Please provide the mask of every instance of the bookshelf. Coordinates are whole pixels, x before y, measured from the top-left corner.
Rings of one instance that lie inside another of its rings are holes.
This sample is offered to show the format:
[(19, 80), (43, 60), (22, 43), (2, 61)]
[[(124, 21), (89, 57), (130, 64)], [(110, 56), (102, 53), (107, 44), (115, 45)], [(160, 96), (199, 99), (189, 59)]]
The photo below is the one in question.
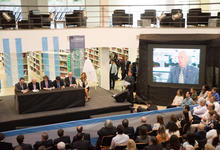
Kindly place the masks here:
[(60, 62), (60, 76), (61, 78), (65, 78), (67, 76), (68, 72), (68, 56), (69, 54), (64, 50), (60, 50), (59, 54)]

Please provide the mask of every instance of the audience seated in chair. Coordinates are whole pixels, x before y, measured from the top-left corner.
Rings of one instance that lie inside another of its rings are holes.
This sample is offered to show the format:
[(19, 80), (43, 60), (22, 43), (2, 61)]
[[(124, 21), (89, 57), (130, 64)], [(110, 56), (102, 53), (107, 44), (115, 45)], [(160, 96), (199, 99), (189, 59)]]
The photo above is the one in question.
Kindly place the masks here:
[(156, 131), (158, 130), (160, 126), (164, 126), (164, 121), (163, 116), (159, 115), (157, 115), (156, 122), (153, 126), (153, 129), (151, 130)]
[(34, 150), (39, 150), (37, 149), (41, 146), (45, 146), (45, 148), (50, 149), (51, 148), (52, 150), (54, 143), (53, 145), (53, 141), (51, 138), (50, 140), (47, 132), (43, 132), (41, 135), (41, 141), (38, 141), (34, 144), (33, 148), (34, 146)]
[(214, 87), (212, 89), (213, 96), (217, 97), (215, 98), (217, 99), (215, 100), (219, 102), (220, 101), (219, 94), (217, 91), (217, 89), (218, 88)]
[(196, 124), (200, 123), (202, 117), (206, 112), (207, 111), (206, 104), (206, 100), (204, 98), (200, 98), (199, 103), (200, 103), (199, 106), (193, 108), (193, 122), (191, 123)]
[(182, 103), (184, 98), (183, 93), (183, 92), (180, 88), (179, 90), (178, 88), (177, 93), (171, 105), (171, 106), (175, 107), (176, 106), (180, 106)]
[(66, 150), (66, 144), (64, 142), (61, 142), (57, 143), (57, 150)]
[(0, 133), (0, 148), (3, 150), (13, 150), (12, 144), (10, 143), (8, 143), (4, 141), (5, 137), (6, 136), (2, 133)]
[(183, 143), (183, 148), (185, 148), (190, 145), (196, 149), (197, 147), (198, 149), (198, 143), (195, 139), (195, 135), (192, 133), (188, 133), (187, 136), (187, 140), (186, 138), (187, 141)]
[(84, 137), (82, 133), (78, 133), (77, 136), (77, 140), (76, 141), (72, 143), (72, 147), (73, 149), (86, 150), (93, 150), (93, 148), (89, 141), (85, 140), (84, 141)]
[(151, 132), (152, 130), (152, 128), (150, 124), (147, 124), (147, 117), (143, 116), (142, 118), (141, 116), (141, 125), (136, 128), (135, 135), (135, 139), (139, 134), (140, 136), (139, 132), (140, 133), (139, 131), (141, 127), (142, 126), (146, 126), (147, 130), (147, 132)]
[(161, 125), (158, 130), (157, 133), (156, 140), (157, 138), (158, 143), (163, 143), (168, 141), (169, 139), (168, 134), (166, 132), (165, 126), (163, 125)]
[(130, 128), (128, 119), (124, 119), (122, 122), (122, 124), (124, 128), (124, 133), (128, 135), (130, 139), (134, 139), (134, 127), (131, 127)]
[(181, 148), (181, 144), (178, 137), (176, 135), (172, 135), (169, 140), (167, 147), (167, 150), (180, 150)]
[[(81, 133), (84, 137), (84, 140), (86, 140), (90, 142), (91, 142), (90, 139), (90, 134), (84, 133), (83, 126), (79, 126), (75, 129), (77, 130), (77, 134)], [(74, 136), (72, 142), (78, 141), (77, 140), (77, 136), (78, 135)]]
[(15, 147), (20, 146), (21, 146), (23, 150), (33, 150), (32, 145), (30, 144), (25, 144), (24, 141), (24, 135), (18, 135), (16, 138), (18, 145)]
[(166, 125), (166, 134), (167, 132), (169, 139), (172, 135), (176, 135), (178, 138), (180, 135), (179, 129), (175, 122), (171, 121), (167, 123), (169, 124)]
[(162, 150), (162, 145), (160, 144), (158, 144), (156, 137), (152, 136), (151, 136), (149, 140), (149, 146), (147, 146), (143, 149), (146, 150)]
[(189, 91), (187, 91), (185, 95), (186, 97), (183, 101), (181, 105), (181, 106), (188, 105), (193, 105), (194, 103), (193, 99), (192, 99)]
[(147, 127), (145, 126), (141, 126), (139, 129), (139, 134), (136, 138), (135, 142), (138, 143), (140, 143), (147, 144), (148, 146), (149, 142), (148, 144), (150, 136), (148, 135), (147, 131)]
[(64, 134), (64, 130), (63, 129), (59, 129), (57, 132), (57, 133), (59, 137), (60, 138), (55, 139), (54, 141), (54, 145), (56, 145), (60, 142), (63, 142), (67, 145), (71, 144), (70, 143), (70, 136), (65, 136)]
[(127, 150), (136, 150), (136, 144), (134, 140), (133, 139), (129, 139), (127, 145)]

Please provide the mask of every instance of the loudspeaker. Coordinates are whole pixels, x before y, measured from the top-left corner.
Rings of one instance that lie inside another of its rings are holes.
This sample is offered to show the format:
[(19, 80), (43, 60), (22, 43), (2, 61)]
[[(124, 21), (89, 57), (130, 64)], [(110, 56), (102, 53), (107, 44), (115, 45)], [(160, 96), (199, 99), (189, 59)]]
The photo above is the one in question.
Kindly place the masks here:
[(124, 91), (122, 92), (117, 94), (113, 96), (115, 98), (116, 102), (124, 102), (125, 100), (129, 100), (129, 92), (128, 91)]

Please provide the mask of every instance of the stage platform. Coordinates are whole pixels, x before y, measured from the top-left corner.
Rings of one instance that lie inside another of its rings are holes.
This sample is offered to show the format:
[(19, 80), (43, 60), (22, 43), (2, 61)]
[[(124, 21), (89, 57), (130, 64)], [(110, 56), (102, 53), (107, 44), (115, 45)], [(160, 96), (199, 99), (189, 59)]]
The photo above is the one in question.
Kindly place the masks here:
[(131, 106), (130, 102), (117, 103), (112, 96), (112, 95), (117, 93), (117, 91), (108, 91), (101, 88), (97, 87), (97, 89), (91, 88), (91, 99), (87, 102), (85, 106), (66, 109), (49, 111), (33, 113), (25, 114), (18, 114), (15, 109), (14, 106), (14, 96), (11, 96), (1, 97), (0, 104), (0, 131), (3, 131), (15, 129), (27, 127), (40, 125), (44, 125), (54, 123), (84, 119), (88, 119), (92, 116), (101, 114), (127, 110), (129, 110), (129, 106)]

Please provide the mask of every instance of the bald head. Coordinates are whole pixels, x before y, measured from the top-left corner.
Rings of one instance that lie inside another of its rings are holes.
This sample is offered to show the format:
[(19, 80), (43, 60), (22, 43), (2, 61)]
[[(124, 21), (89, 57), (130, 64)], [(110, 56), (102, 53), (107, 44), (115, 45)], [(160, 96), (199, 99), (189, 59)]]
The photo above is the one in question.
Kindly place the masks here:
[(106, 120), (104, 124), (105, 127), (108, 128), (112, 128), (113, 126), (112, 121), (110, 120)]
[(213, 103), (209, 103), (207, 108), (209, 111), (214, 110), (214, 104)]
[(178, 57), (179, 65), (181, 68), (185, 68), (188, 62), (189, 57), (188, 56), (186, 53), (187, 52), (182, 51), (180, 53), (179, 51)]
[(69, 72), (68, 75), (68, 77), (72, 77), (72, 72)]
[(32, 79), (32, 83), (35, 84), (36, 84), (36, 79)]
[(82, 133), (83, 129), (83, 127), (82, 126), (78, 126), (77, 128), (77, 132), (80, 133)]
[(199, 124), (198, 127), (199, 130), (202, 131), (203, 131), (205, 126), (203, 124)]
[(145, 116), (142, 116), (141, 118), (141, 122), (144, 123), (146, 123), (147, 119)]

